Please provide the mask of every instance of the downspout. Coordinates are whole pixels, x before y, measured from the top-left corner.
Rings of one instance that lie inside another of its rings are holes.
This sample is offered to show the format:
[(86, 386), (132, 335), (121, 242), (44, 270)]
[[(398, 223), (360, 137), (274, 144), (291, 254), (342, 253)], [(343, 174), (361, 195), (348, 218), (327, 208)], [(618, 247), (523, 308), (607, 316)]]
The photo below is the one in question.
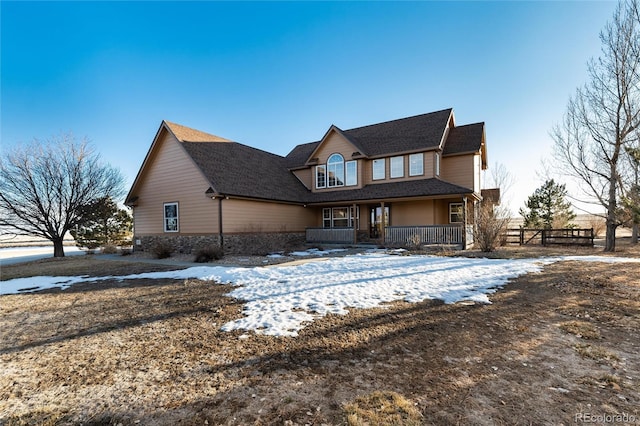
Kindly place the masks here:
[(219, 242), (221, 250), (224, 251), (224, 243), (223, 224), (223, 218), (222, 214), (223, 210), (222, 207), (222, 203), (223, 197), (221, 196), (218, 200), (218, 220), (219, 238)]

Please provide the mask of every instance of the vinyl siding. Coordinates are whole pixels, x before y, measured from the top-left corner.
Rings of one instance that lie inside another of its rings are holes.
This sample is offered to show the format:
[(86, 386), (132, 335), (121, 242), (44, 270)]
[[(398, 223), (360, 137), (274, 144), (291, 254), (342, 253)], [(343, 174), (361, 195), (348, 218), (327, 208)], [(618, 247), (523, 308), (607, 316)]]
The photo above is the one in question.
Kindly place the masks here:
[(422, 201), (392, 203), (391, 214), (392, 226), (420, 226), (437, 224), (434, 221), (435, 215), (434, 200), (424, 200)]
[(223, 219), (223, 233), (263, 232), (303, 232), (307, 226), (313, 226), (315, 215), (313, 209), (301, 206), (248, 200), (226, 199), (222, 201)]
[(315, 185), (315, 175), (312, 171), (316, 169), (314, 167), (298, 170), (293, 171), (294, 175), (309, 189), (313, 188)]
[(137, 204), (134, 209), (135, 231), (137, 236), (164, 234), (163, 217), (163, 204), (170, 202), (177, 202), (179, 206), (179, 232), (166, 234), (211, 234), (217, 232), (217, 207), (214, 201), (205, 196), (205, 191), (209, 188), (209, 184), (179, 144), (173, 135), (163, 130), (144, 170), (144, 174), (140, 177), (138, 187), (133, 195), (138, 196)]
[[(474, 155), (465, 155), (446, 157), (441, 158), (440, 170), (441, 174), (440, 177), (445, 181), (468, 188), (476, 188), (476, 183), (474, 177)], [(479, 186), (479, 181), (477, 185)]]
[[(351, 161), (353, 153), (357, 151), (357, 148), (339, 134), (332, 130), (313, 157), (318, 159), (317, 165), (326, 165), (328, 159), (333, 153), (338, 153), (343, 156), (345, 163)], [(361, 188), (363, 180), (363, 160), (357, 160), (357, 185), (317, 189), (315, 185), (315, 165), (308, 169), (310, 174), (311, 187), (313, 192), (342, 190), (347, 189)]]

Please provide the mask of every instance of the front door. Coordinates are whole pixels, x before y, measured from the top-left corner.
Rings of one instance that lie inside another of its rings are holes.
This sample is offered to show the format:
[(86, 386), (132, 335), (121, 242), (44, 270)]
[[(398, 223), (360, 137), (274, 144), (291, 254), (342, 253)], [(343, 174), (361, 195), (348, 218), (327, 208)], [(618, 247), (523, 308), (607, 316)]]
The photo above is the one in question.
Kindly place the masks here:
[(384, 216), (383, 214), (381, 206), (370, 207), (370, 238), (375, 239), (380, 237), (382, 231), (381, 226), (389, 226), (390, 206), (384, 206)]

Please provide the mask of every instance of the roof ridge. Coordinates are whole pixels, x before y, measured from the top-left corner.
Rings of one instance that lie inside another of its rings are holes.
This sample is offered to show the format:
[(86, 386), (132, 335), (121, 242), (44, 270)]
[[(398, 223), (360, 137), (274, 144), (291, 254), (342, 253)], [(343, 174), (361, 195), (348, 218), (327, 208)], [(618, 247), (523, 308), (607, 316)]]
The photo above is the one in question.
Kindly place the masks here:
[(385, 121), (366, 125), (352, 128), (342, 131), (346, 132), (354, 130), (357, 130), (369, 127), (381, 125), (405, 120), (412, 119), (419, 117), (441, 113), (447, 111), (452, 111), (454, 108), (446, 108), (444, 109), (427, 113), (413, 115), (413, 116), (399, 118)]

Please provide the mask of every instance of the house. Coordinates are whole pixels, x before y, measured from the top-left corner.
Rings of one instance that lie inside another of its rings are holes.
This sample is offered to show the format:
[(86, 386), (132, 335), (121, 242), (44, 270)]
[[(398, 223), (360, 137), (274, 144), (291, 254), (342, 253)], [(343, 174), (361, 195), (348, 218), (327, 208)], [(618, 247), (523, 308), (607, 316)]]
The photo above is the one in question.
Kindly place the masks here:
[(284, 157), (167, 121), (162, 122), (126, 199), (126, 204), (133, 208), (135, 246), (137, 250), (147, 250), (159, 241), (171, 242), (176, 251), (188, 253), (201, 246), (222, 245), (227, 253), (262, 253), (305, 242), (332, 242), (341, 243), (370, 242), (403, 245), (413, 243), (454, 243), (468, 246), (472, 241), (472, 229), (475, 205), (483, 198), (480, 187), (481, 171), (487, 168), (487, 159), (484, 123), (456, 126), (452, 108), (434, 112), (346, 130), (332, 124), (319, 141), (298, 145)]

